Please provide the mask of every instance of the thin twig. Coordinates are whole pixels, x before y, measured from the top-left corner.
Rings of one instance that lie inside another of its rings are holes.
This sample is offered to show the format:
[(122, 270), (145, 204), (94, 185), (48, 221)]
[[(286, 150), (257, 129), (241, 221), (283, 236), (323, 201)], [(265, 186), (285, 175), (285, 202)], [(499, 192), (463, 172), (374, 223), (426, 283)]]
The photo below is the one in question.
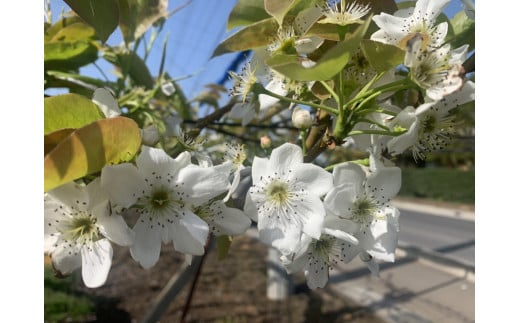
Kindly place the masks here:
[(191, 265), (184, 263), (177, 272), (169, 281), (156, 298), (150, 309), (146, 314), (142, 321), (144, 323), (156, 323), (167, 309), (173, 300), (180, 292), (189, 281), (191, 277), (198, 269), (199, 265), (202, 260), (202, 256), (194, 256), (192, 259)]

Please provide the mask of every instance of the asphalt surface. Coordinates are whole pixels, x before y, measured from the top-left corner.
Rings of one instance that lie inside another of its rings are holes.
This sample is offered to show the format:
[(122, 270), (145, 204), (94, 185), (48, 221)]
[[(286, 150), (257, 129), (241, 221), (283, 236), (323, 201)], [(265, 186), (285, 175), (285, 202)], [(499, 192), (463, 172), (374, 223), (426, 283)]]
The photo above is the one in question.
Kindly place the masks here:
[(345, 297), (377, 315), (386, 322), (393, 323), (437, 322), (448, 323), (475, 322), (474, 245), (474, 212), (465, 208), (445, 207), (396, 200), (394, 204), (401, 210), (400, 227), (400, 244), (395, 263), (381, 263), (379, 276), (372, 276), (363, 262), (356, 260), (348, 264), (341, 264), (332, 272), (327, 287), (339, 297)]

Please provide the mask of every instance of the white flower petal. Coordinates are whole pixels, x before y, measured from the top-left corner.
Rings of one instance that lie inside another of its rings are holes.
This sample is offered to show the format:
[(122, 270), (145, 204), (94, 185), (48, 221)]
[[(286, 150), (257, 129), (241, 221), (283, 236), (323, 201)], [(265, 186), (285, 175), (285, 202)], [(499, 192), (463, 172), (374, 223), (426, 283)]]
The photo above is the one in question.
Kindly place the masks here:
[(303, 186), (308, 191), (318, 196), (322, 196), (329, 192), (332, 187), (333, 181), (333, 175), (322, 168), (316, 165), (308, 163), (302, 163), (294, 166), (293, 170), (288, 178), (293, 180), (293, 178), (297, 179), (298, 184)]
[(78, 254), (69, 254), (68, 249), (64, 248), (64, 244), (59, 244), (53, 252), (52, 251), (51, 257), (54, 268), (64, 275), (67, 275), (73, 272), (77, 268), (81, 267), (81, 256)]
[(189, 201), (195, 205), (199, 205), (222, 193), (226, 192), (230, 186), (228, 179), (228, 174), (219, 171), (213, 167), (203, 167), (195, 165), (189, 165), (181, 169), (178, 173), (177, 183), (182, 183), (183, 189), (186, 195), (186, 200)]
[(200, 255), (204, 254), (204, 248), (209, 231), (208, 225), (196, 215), (189, 210), (185, 210), (183, 218), (181, 218), (177, 225), (174, 226), (174, 233), (173, 238), (175, 250), (188, 254), (195, 255)]
[(329, 277), (329, 267), (322, 259), (318, 259), (314, 262), (310, 262), (308, 270), (305, 271), (305, 275), (307, 280), (307, 284), (310, 289), (323, 288), (327, 284)]
[(325, 196), (324, 200), (324, 204), (327, 211), (330, 214), (338, 217), (347, 215), (347, 210), (352, 208), (355, 198), (358, 194), (358, 190), (355, 185), (346, 183), (335, 187)]
[(397, 167), (384, 167), (376, 170), (372, 175), (367, 178), (367, 187), (369, 186), (375, 189), (375, 191), (371, 191), (376, 198), (381, 201), (385, 201), (391, 199), (395, 197), (399, 191), (401, 187), (401, 169)]
[(99, 227), (101, 234), (110, 240), (119, 245), (124, 246), (129, 246), (133, 244), (135, 237), (135, 233), (130, 229), (125, 221), (122, 216), (115, 214), (110, 215), (106, 215), (98, 216), (97, 219), (98, 220), (97, 225)]
[(222, 215), (215, 218), (214, 222), (219, 228), (221, 234), (226, 235), (238, 235), (243, 233), (251, 226), (251, 221), (241, 210), (227, 207), (223, 202), (216, 202), (221, 204)]
[(254, 221), (257, 222), (258, 222), (258, 214), (256, 206), (256, 204), (252, 201), (251, 196), (249, 193), (247, 193), (245, 198), (244, 211), (245, 214)]
[(135, 166), (129, 163), (124, 163), (122, 164), (105, 166), (102, 170), (101, 177), (101, 184), (103, 188), (108, 194), (113, 202), (123, 207), (128, 207), (134, 204), (137, 198), (135, 194), (139, 193), (145, 187), (145, 183), (143, 179)]
[(106, 280), (112, 264), (113, 249), (110, 243), (107, 239), (101, 239), (93, 244), (92, 250), (89, 250), (87, 246), (84, 246), (81, 251), (82, 267), (82, 275), (85, 285), (90, 288), (95, 288), (104, 284)]
[(156, 264), (159, 259), (161, 247), (161, 240), (162, 236), (160, 232), (151, 228), (150, 227), (147, 221), (141, 222), (139, 218), (133, 229), (135, 236), (134, 244), (130, 248), (130, 252), (133, 259), (140, 263), (141, 266), (146, 269), (150, 268)]
[(290, 254), (296, 251), (300, 242), (301, 230), (293, 226), (289, 227), (284, 227), (283, 230), (278, 227), (264, 227), (259, 223), (258, 227), (259, 231), (259, 237), (261, 241), (276, 248), (283, 254)]
[(260, 182), (260, 178), (269, 176), (271, 171), (269, 161), (267, 158), (263, 158), (255, 156), (253, 160), (252, 167), (251, 166), (252, 172), (252, 176), (253, 184)]
[(360, 165), (351, 162), (348, 162), (337, 165), (333, 170), (333, 180), (334, 186), (337, 186), (345, 184), (351, 184), (356, 193), (361, 192), (361, 186), (366, 177), (366, 173)]
[(52, 199), (56, 200), (67, 206), (73, 206), (77, 207), (82, 210), (87, 210), (86, 206), (89, 199), (87, 191), (84, 186), (80, 186), (74, 182), (69, 182), (58, 187), (48, 192), (47, 193), (48, 197)]
[(191, 157), (187, 151), (183, 153), (176, 159), (171, 158), (164, 150), (146, 146), (142, 146), (140, 153), (136, 160), (136, 164), (141, 174), (146, 177), (149, 177), (156, 173), (164, 176), (169, 173), (174, 174), (181, 168), (186, 166), (188, 161), (186, 157)]
[(303, 163), (303, 154), (301, 149), (299, 146), (289, 143), (284, 143), (284, 144), (274, 149), (273, 150), (269, 159), (269, 163), (270, 169), (280, 174), (287, 171), (287, 170), (292, 169), (297, 165)]
[(320, 238), (324, 220), (325, 214), (325, 209), (323, 204), (321, 200), (316, 196), (311, 195), (299, 203), (297, 209), (298, 215), (302, 218), (303, 222), (303, 226), (302, 231), (307, 234), (311, 237), (316, 239)]
[(98, 88), (94, 91), (92, 101), (97, 104), (106, 117), (109, 118), (115, 117), (120, 115), (121, 111), (116, 100), (110, 91), (104, 88)]

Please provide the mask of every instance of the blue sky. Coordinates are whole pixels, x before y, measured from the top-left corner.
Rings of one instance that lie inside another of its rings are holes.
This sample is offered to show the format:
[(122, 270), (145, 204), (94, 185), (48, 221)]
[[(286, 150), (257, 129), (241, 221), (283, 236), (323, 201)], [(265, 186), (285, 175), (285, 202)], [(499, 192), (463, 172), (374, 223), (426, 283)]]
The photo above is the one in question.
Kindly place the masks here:
[[(203, 90), (205, 84), (214, 83), (226, 75), (227, 68), (237, 54), (233, 53), (210, 59), (212, 52), (220, 42), (235, 31), (226, 32), (226, 25), (227, 17), (238, 0), (191, 0), (189, 4), (169, 18), (159, 36), (147, 62), (152, 74), (156, 77), (160, 60), (163, 40), (168, 36), (167, 58), (165, 62), (165, 70), (174, 78), (179, 78), (190, 75), (191, 77), (178, 81), (188, 98), (193, 98)], [(63, 0), (51, 0), (51, 6), (54, 20), (58, 19), (59, 15), (63, 8), (69, 9)], [(446, 9), (446, 15), (451, 16), (462, 8), (460, 0), (451, 0)], [(122, 43), (122, 38), (118, 28), (115, 33), (109, 38), (108, 43), (115, 45)], [(99, 65), (109, 77), (113, 77), (110, 72), (113, 68), (111, 64), (99, 59)], [(169, 0), (169, 12), (185, 4), (188, 0)], [(81, 72), (102, 79), (101, 75), (94, 67), (88, 67)]]

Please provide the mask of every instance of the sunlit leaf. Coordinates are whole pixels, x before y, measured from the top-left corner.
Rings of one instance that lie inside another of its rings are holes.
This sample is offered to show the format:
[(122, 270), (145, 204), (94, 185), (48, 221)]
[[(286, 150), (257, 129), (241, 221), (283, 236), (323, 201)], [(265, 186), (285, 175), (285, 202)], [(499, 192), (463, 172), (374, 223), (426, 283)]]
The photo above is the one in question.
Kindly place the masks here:
[(54, 24), (44, 29), (44, 42), (50, 41), (54, 36), (55, 34), (65, 27), (75, 23), (82, 22), (80, 17), (75, 16), (71, 16), (73, 17), (63, 17), (65, 18), (59, 20)]
[(452, 18), (450, 22), (453, 29), (453, 37), (446, 40), (452, 45), (452, 48), (456, 48), (461, 46), (465, 44), (469, 44), (469, 52), (475, 48), (475, 21), (468, 18), (466, 14), (462, 10)]
[(220, 260), (225, 259), (228, 254), (230, 246), (232, 241), (232, 237), (230, 236), (225, 235), (221, 236), (217, 236), (216, 238), (217, 242), (217, 259)]
[(343, 41), (339, 42), (325, 53), (316, 63), (314, 66), (306, 68), (300, 62), (298, 57), (290, 55), (278, 54), (266, 60), (266, 64), (275, 70), (295, 80), (308, 81), (316, 80), (316, 81), (332, 79), (338, 72), (342, 70), (349, 61), (353, 54), (357, 49), (370, 23), (370, 19), (367, 19), (363, 25), (359, 26), (357, 30), (352, 34), (348, 34)]
[(277, 21), (280, 26), (283, 24), (283, 20), (285, 15), (291, 7), (295, 1), (296, 0), (264, 0), (265, 11), (271, 15)]
[(117, 0), (64, 0), (84, 21), (95, 29), (96, 33), (101, 41), (104, 43), (117, 27), (119, 20), (119, 6)]
[(46, 69), (64, 70), (75, 69), (89, 64), (97, 60), (98, 56), (98, 49), (89, 41), (76, 41), (72, 42), (49, 42), (44, 44), (44, 68)]
[(61, 29), (56, 33), (52, 37), (48, 42), (56, 42), (60, 41), (70, 42), (82, 40), (93, 40), (95, 37), (95, 30), (87, 24), (81, 22), (77, 22), (69, 25)]
[(45, 135), (44, 138), (44, 155), (46, 155), (51, 151), (63, 140), (68, 136), (74, 131), (77, 129), (61, 129), (56, 131), (55, 131)]
[(100, 112), (99, 108), (89, 99), (81, 95), (71, 93), (67, 94), (50, 97), (44, 99), (44, 133), (47, 134), (54, 131), (67, 128), (79, 128), (91, 123), (104, 117)]
[(119, 10), (120, 14), (119, 25), (126, 42), (131, 42), (140, 37), (144, 33), (157, 21), (167, 17), (168, 0), (118, 0), (119, 4)]
[(267, 45), (272, 41), (277, 32), (278, 24), (274, 18), (268, 18), (245, 27), (222, 42), (214, 51), (212, 57), (218, 56), (226, 53), (251, 49)]
[(139, 128), (133, 120), (123, 117), (118, 117), (107, 119), (102, 119), (74, 131), (62, 141), (44, 157), (44, 192), (68, 182), (99, 171), (106, 165), (129, 161), (135, 156), (141, 144), (141, 136)]
[(235, 6), (232, 10), (229, 16), (227, 26), (227, 30), (229, 30), (236, 27), (249, 25), (254, 23), (265, 19), (271, 16), (265, 11), (264, 2), (263, 0), (239, 0)]
[(384, 72), (403, 63), (405, 54), (403, 50), (395, 46), (382, 43), (366, 39), (361, 40), (361, 48), (365, 56), (372, 67), (378, 72)]
[(50, 71), (46, 71), (46, 75), (47, 74), (59, 80), (70, 83), (80, 86), (84, 87), (93, 91), (97, 88), (106, 86), (110, 84), (110, 82), (103, 81), (98, 79), (83, 75), (73, 73), (69, 73), (60, 71)]

